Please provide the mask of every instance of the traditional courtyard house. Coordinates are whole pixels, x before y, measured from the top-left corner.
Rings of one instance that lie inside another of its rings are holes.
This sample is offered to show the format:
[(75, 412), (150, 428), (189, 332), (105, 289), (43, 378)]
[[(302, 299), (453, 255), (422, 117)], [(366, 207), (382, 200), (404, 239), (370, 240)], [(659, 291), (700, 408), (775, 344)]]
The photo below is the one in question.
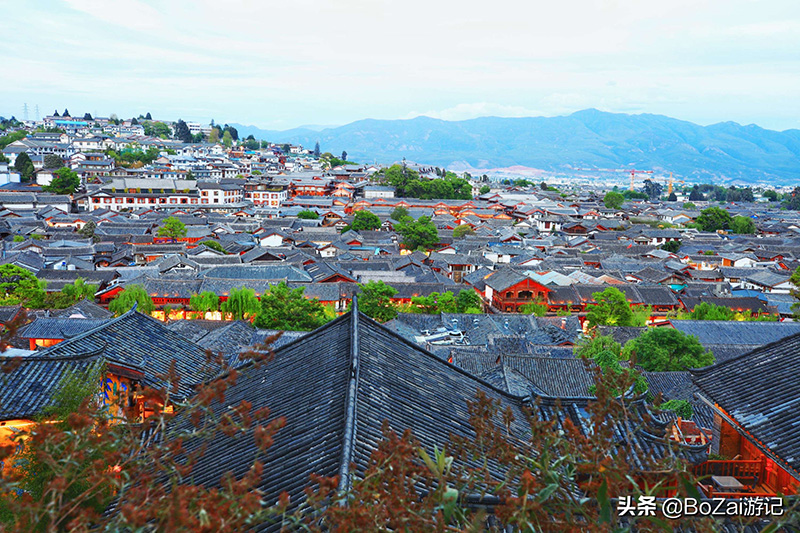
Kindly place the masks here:
[(509, 268), (505, 268), (492, 274), (485, 279), (486, 291), (486, 297), (494, 308), (506, 312), (518, 312), (521, 306), (529, 304), (546, 302), (549, 294), (552, 289), (535, 281), (525, 274)]
[(35, 350), (52, 346), (58, 343), (90, 330), (105, 323), (109, 319), (67, 318), (59, 318), (41, 317), (36, 319), (20, 331), (18, 338), (29, 341), (29, 350)]
[(794, 335), (745, 354), (705, 368), (692, 370), (693, 381), (699, 390), (696, 396), (714, 410), (714, 423), (711, 453), (719, 454), (727, 459), (709, 461), (695, 468), (697, 474), (708, 476), (703, 491), (710, 497), (739, 497), (793, 495), (800, 491), (800, 432), (796, 429), (800, 423), (797, 406), (800, 401), (800, 383), (793, 377), (800, 362), (800, 335)]
[(164, 179), (114, 178), (112, 182), (87, 195), (90, 210), (104, 208), (115, 211), (119, 211), (124, 209), (131, 210), (142, 208), (171, 208), (192, 205), (199, 205), (200, 197), (196, 181), (190, 180)]

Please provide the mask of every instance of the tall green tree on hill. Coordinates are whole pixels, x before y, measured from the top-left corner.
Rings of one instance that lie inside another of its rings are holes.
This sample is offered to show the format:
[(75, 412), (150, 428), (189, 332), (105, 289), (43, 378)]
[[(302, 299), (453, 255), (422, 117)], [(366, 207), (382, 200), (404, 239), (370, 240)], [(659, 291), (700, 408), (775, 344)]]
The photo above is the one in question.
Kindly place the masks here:
[(30, 158), (26, 152), (22, 152), (17, 156), (15, 161), (14, 168), (21, 176), (21, 180), (26, 182), (30, 180), (33, 175), (35, 171), (34, 166)]
[(398, 292), (396, 289), (386, 284), (382, 281), (372, 281), (359, 286), (360, 292), (358, 296), (358, 306), (359, 310), (368, 316), (380, 322), (385, 322), (394, 318), (398, 315), (398, 309), (392, 299)]
[(186, 123), (180, 118), (175, 125), (175, 137), (185, 143), (192, 143), (193, 137)]
[(319, 158), (320, 154), (320, 144), (318, 140), (315, 144), (314, 152), (314, 156), (317, 158)]
[(414, 250), (420, 249), (423, 250), (429, 249), (438, 244), (439, 240), (438, 229), (428, 216), (422, 216), (415, 221), (409, 217), (403, 221), (395, 225), (395, 229), (403, 238), (403, 244), (408, 248)]
[(58, 194), (74, 194), (81, 184), (80, 178), (77, 173), (66, 167), (63, 167), (54, 173), (54, 176), (50, 184), (42, 187), (42, 191)]
[(626, 198), (621, 193), (614, 191), (610, 191), (605, 194), (603, 202), (606, 208), (616, 210), (621, 208)]
[(701, 215), (697, 218), (696, 222), (698, 226), (702, 231), (711, 232), (715, 232), (719, 230), (725, 230), (729, 228), (733, 217), (725, 210), (718, 207), (709, 207), (701, 212)]
[(344, 163), (345, 162), (347, 161), (347, 157), (348, 155), (346, 151), (343, 151), (341, 155), (341, 159)]
[(163, 220), (161, 227), (158, 229), (157, 234), (160, 237), (165, 237), (170, 238), (173, 243), (178, 239), (186, 237), (187, 233), (186, 225), (179, 219), (175, 217), (168, 217)]
[(49, 169), (58, 169), (64, 166), (62, 158), (54, 154), (45, 154), (43, 160), (44, 168)]
[(222, 141), (223, 145), (226, 147), (230, 148), (233, 144), (233, 140), (232, 136), (230, 132), (226, 130), (223, 134)]
[(321, 326), (327, 321), (324, 305), (317, 299), (309, 299), (304, 296), (304, 287), (290, 289), (284, 281), (272, 286), (261, 297), (261, 309), (254, 322), (255, 326), (259, 328), (296, 331), (309, 331)]

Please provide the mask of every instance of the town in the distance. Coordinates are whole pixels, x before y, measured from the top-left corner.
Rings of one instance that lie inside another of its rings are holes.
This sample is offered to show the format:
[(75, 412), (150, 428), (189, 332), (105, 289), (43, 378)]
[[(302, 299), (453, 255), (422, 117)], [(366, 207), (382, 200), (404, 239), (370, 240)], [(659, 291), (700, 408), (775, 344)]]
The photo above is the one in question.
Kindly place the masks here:
[[(0, 469), (19, 504), (0, 486), (0, 526), (38, 523), (45, 530), (66, 530), (114, 520), (122, 529), (157, 523), (171, 531), (165, 512), (173, 495), (187, 513), (177, 528), (294, 530), (321, 520), (334, 530), (369, 531), (373, 500), (394, 502), (408, 526), (385, 519), (391, 530), (422, 531), (479, 523), (489, 531), (515, 524), (523, 531), (582, 530), (588, 523), (647, 528), (664, 516), (647, 507), (648, 497), (716, 502), (762, 501), (774, 507), (706, 517), (710, 524), (763, 524), (795, 508), (800, 479), (800, 188), (692, 182), (666, 169), (577, 169), (571, 174), (514, 175), (455, 171), (425, 162), (411, 152), (401, 161), (358, 160), (342, 146), (305, 146), (241, 135), (234, 126), (153, 117), (102, 117), (65, 110), (37, 120), (0, 119), (0, 320), (3, 324), (0, 389)], [(107, 430), (80, 424), (74, 412), (111, 417)], [(35, 503), (60, 490), (71, 495), (44, 513)], [(552, 521), (528, 530), (522, 524), (544, 508)], [(82, 451), (79, 460), (47, 463), (66, 448)], [(216, 434), (201, 434), (195, 422), (219, 417)], [(113, 429), (126, 425), (144, 428), (130, 441)], [(400, 491), (390, 477), (400, 471), (412, 481)], [(348, 505), (329, 505), (332, 493), (351, 494)], [(180, 479), (157, 494), (154, 487), (172, 475)], [(64, 489), (56, 480), (87, 479)], [(41, 447), (32, 457), (23, 443)]]

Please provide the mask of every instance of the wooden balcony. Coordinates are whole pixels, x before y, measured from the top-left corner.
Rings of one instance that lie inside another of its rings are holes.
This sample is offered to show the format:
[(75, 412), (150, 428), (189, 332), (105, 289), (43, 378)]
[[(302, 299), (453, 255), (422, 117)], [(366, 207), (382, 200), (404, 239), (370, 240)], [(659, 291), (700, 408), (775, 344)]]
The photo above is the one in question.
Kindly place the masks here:
[[(694, 472), (699, 481), (699, 488), (708, 498), (732, 498), (773, 497), (777, 495), (777, 491), (763, 482), (765, 478), (765, 460), (711, 460), (696, 466)], [(716, 476), (727, 476), (735, 478), (744, 487), (738, 491), (722, 490), (715, 486), (712, 477)]]

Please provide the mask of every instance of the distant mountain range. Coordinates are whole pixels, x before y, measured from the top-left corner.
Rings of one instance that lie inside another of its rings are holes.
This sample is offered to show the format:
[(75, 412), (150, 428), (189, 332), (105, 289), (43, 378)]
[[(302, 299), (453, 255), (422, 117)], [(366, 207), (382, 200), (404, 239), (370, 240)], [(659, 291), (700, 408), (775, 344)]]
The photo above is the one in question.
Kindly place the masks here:
[(361, 120), (345, 125), (316, 131), (306, 128), (278, 131), (263, 130), (253, 126), (235, 125), (241, 137), (249, 135), (274, 142), (296, 143), (312, 149), (318, 140), (322, 150), (338, 155), (345, 149), (350, 160), (362, 162), (393, 163), (402, 159), (459, 170), (525, 167), (561, 174), (587, 174), (573, 170), (579, 168), (632, 168), (674, 173), (676, 178), (727, 183), (791, 183), (800, 181), (800, 130), (772, 131), (753, 125), (743, 126), (733, 122), (702, 126), (660, 115), (646, 114), (634, 115), (610, 113), (589, 109), (566, 116), (519, 118), (486, 117), (462, 121), (447, 121), (424, 117), (405, 120)]

